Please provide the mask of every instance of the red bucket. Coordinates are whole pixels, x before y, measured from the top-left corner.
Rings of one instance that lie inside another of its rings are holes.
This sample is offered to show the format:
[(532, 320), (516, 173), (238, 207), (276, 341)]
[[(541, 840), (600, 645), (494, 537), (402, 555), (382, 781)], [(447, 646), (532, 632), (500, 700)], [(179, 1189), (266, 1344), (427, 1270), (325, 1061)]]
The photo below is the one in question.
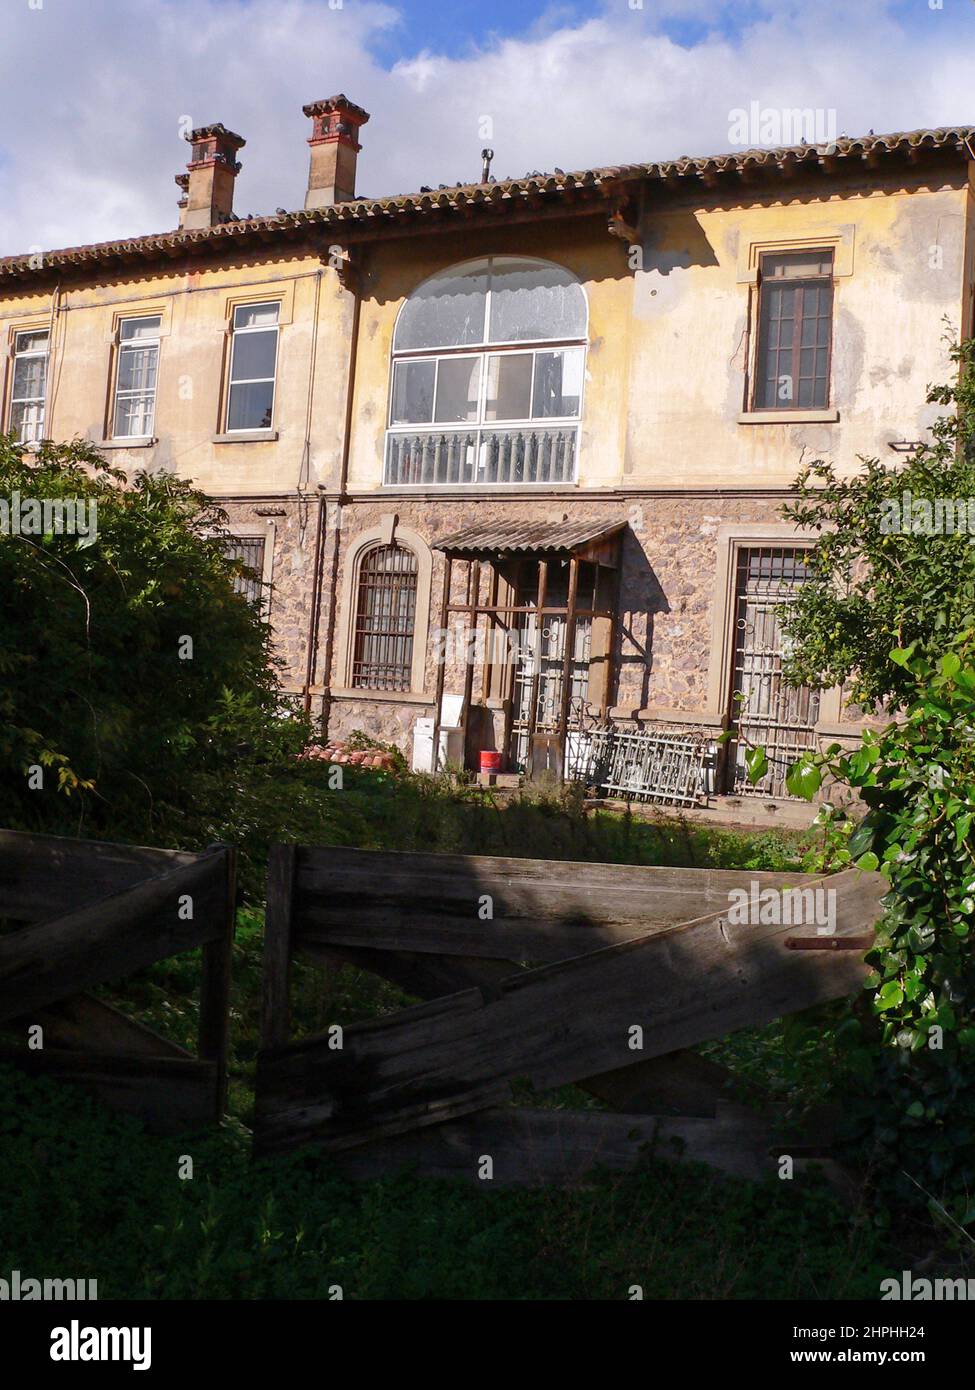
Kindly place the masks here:
[(502, 756), (499, 751), (483, 750), (480, 753), (480, 772), (483, 774), (495, 774), (500, 772), (502, 763)]

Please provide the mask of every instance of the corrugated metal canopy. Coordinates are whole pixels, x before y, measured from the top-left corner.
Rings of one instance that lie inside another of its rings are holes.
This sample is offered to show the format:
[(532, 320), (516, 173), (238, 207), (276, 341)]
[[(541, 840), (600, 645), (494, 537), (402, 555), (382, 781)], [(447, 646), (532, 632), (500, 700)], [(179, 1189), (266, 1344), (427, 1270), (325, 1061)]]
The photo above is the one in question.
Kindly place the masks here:
[(589, 520), (556, 522), (526, 521), (499, 522), (466, 528), (433, 542), (433, 548), (457, 558), (485, 558), (506, 554), (553, 553), (570, 553), (606, 539), (622, 531), (626, 521)]

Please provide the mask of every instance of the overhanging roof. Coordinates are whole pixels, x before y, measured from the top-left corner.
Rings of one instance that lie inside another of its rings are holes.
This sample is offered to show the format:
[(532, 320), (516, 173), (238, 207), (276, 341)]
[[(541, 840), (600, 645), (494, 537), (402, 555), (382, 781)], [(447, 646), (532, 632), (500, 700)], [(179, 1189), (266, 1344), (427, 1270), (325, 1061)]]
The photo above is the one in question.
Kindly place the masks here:
[(433, 548), (453, 558), (492, 558), (512, 554), (570, 554), (605, 540), (621, 531), (626, 525), (625, 521), (580, 521), (554, 522), (524, 521), (499, 522), (467, 528), (432, 542)]
[(805, 144), (753, 149), (700, 157), (682, 156), (674, 160), (597, 168), (574, 172), (535, 173), (482, 183), (426, 188), (415, 193), (381, 198), (360, 198), (322, 208), (236, 219), (211, 227), (165, 232), (111, 242), (0, 258), (0, 280), (39, 279), (63, 272), (84, 273), (100, 265), (118, 266), (135, 261), (156, 261), (222, 252), (238, 247), (252, 249), (264, 243), (292, 243), (316, 236), (336, 238), (341, 244), (383, 235), (410, 235), (438, 229), (466, 229), (471, 219), (492, 218), (516, 209), (532, 218), (573, 209), (596, 212), (607, 199), (620, 198), (643, 181), (668, 192), (698, 187), (734, 189), (757, 176), (787, 181), (804, 172), (827, 177), (856, 170), (905, 167), (939, 151), (967, 160), (975, 146), (975, 125), (958, 125), (852, 138), (844, 135), (827, 144)]

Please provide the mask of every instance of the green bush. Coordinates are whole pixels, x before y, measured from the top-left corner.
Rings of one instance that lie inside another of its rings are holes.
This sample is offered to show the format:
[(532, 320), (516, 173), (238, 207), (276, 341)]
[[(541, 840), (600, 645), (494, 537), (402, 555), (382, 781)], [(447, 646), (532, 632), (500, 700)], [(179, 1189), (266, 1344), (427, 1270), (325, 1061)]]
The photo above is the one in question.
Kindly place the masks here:
[(975, 1220), (975, 869), (975, 631), (967, 629), (942, 648), (917, 644), (892, 650), (888, 659), (901, 672), (902, 717), (880, 730), (865, 732), (858, 749), (845, 753), (838, 744), (806, 756), (789, 771), (790, 785), (803, 796), (814, 797), (825, 775), (846, 786), (869, 809), (862, 821), (842, 807), (823, 806), (819, 818), (828, 828), (825, 862), (832, 867), (882, 871), (889, 881), (875, 943), (866, 958), (873, 968), (865, 984), (870, 998), (839, 1025), (835, 1038), (843, 1045), (849, 1075), (843, 1102), (873, 1162), (893, 1189), (915, 1199), (920, 1191), (961, 1228)]
[[(232, 589), (240, 565), (225, 556), (221, 514), (187, 483), (167, 474), (126, 479), (86, 443), (46, 444), (29, 455), (9, 437), (0, 437), (0, 499), (80, 500), (97, 508), (96, 527), (85, 534), (0, 532), (0, 825), (181, 843), (203, 832), (203, 819), (219, 822), (249, 761), (278, 762), (304, 745), (303, 722), (280, 712), (280, 695), (270, 656), (269, 631), (256, 609)], [(42, 768), (43, 787), (31, 786), (31, 769)]]

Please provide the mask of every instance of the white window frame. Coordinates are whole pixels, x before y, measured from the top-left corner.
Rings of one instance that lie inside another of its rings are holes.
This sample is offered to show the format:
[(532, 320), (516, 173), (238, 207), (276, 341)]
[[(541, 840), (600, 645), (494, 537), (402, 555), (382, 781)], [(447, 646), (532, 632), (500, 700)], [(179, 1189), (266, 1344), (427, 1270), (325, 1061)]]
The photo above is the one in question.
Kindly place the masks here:
[[(14, 429), (13, 417), (15, 405), (40, 404), (40, 415), (36, 433), (29, 438), (24, 437), (22, 425), (18, 431), (18, 442), (25, 445), (33, 444), (44, 438), (44, 431), (46, 424), (46, 409), (48, 374), (50, 355), (50, 330), (45, 327), (17, 329), (13, 335), (10, 406), (8, 418), (10, 429)], [(43, 358), (45, 362), (43, 392), (41, 396), (17, 396), (16, 378), (18, 361), (30, 358), (35, 359)], [(45, 335), (45, 345), (43, 351), (30, 350), (26, 351), (18, 351), (18, 342), (22, 337), (35, 336), (41, 333)]]
[[(584, 411), (589, 339), (589, 303), (584, 287), (578, 282), (586, 312), (583, 338), (490, 341), (492, 284), (491, 272), (495, 261), (515, 260), (524, 263), (565, 268), (547, 260), (505, 254), (464, 262), (447, 268), (430, 279), (445, 277), (450, 273), (461, 274), (469, 267), (485, 263), (488, 273), (482, 342), (416, 349), (395, 348), (399, 316), (394, 331), (390, 362), (387, 423), (383, 454), (384, 487), (425, 490), (430, 484), (385, 484), (389, 435), (418, 434), (426, 430), (436, 434), (476, 433), (480, 444), (483, 435), (510, 430), (575, 428), (576, 436), (573, 455), (577, 469), (581, 426)], [(522, 353), (533, 355), (529, 405), (533, 404), (537, 353), (563, 351), (581, 349), (581, 375), (578, 413), (566, 416), (531, 417), (520, 419), (489, 420), (485, 418), (488, 383), (488, 362), (491, 356)], [(401, 424), (392, 424), (396, 367), (405, 362), (435, 361), (433, 408), (435, 413), (440, 361), (449, 357), (479, 358), (481, 362), (476, 420), (468, 422)], [(510, 488), (513, 484), (477, 481), (449, 485), (467, 489)], [(550, 483), (517, 483), (516, 488), (528, 491), (534, 486), (551, 487)], [(410, 301), (408, 297), (401, 306), (400, 315)]]
[[(230, 318), (230, 349), (227, 380), (227, 393), (224, 420), (225, 434), (245, 435), (273, 428), (276, 399), (276, 380), (279, 355), (281, 316), (281, 301), (272, 298), (256, 302), (238, 303), (233, 306)], [(248, 378), (235, 381), (233, 374), (237, 340), (239, 336), (255, 333), (267, 333), (273, 331), (275, 335), (274, 370), (271, 377)], [(234, 386), (259, 384), (268, 381), (272, 384), (270, 422), (266, 425), (252, 425), (230, 428), (231, 400)], [(236, 322), (238, 313), (272, 305), (277, 309), (277, 319), (274, 325), (265, 324), (238, 328)]]
[[(153, 439), (156, 421), (156, 408), (162, 327), (162, 314), (149, 314), (127, 315), (119, 319), (117, 333), (117, 356), (115, 374), (115, 388), (113, 393), (111, 413), (111, 440), (142, 441)], [(156, 352), (154, 383), (151, 392), (151, 418), (149, 431), (138, 434), (124, 434), (117, 431), (119, 401), (123, 399), (149, 396), (149, 391), (130, 388), (120, 388), (121, 370), (124, 353), (131, 351), (143, 351), (150, 348)], [(122, 339), (123, 326), (128, 323), (143, 321), (156, 318), (158, 325), (155, 338)]]
[[(489, 431), (496, 429), (567, 426), (579, 423), (582, 415), (586, 357), (585, 345), (577, 340), (543, 340), (536, 343), (519, 343), (516, 348), (505, 344), (503, 352), (497, 352), (495, 344), (477, 353), (466, 348), (455, 351), (425, 352), (394, 357), (391, 376), (387, 429), (394, 433), (415, 433), (425, 429), (446, 433), (452, 430), (464, 432)], [(534, 416), (488, 420), (486, 416), (488, 381), (488, 361), (492, 356), (515, 355), (531, 355), (532, 361), (529, 401), (534, 399), (537, 354), (541, 353), (566, 351), (582, 349), (580, 402), (578, 413), (565, 416)], [(435, 413), (440, 363), (448, 358), (479, 360), (481, 364), (476, 417), (470, 421), (440, 422), (436, 420), (406, 424), (392, 422), (396, 367), (407, 362), (418, 363), (431, 361), (435, 364), (433, 407)]]

